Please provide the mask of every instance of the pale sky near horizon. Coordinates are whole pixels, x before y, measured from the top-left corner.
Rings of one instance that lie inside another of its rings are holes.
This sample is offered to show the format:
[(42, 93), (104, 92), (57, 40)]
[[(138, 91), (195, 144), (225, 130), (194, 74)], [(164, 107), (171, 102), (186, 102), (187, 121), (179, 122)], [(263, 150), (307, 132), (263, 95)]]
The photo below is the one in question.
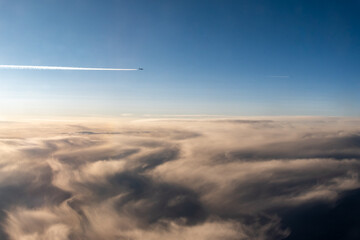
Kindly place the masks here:
[(124, 1), (67, 0), (63, 1), (27, 0), (0, 1), (0, 65), (32, 65), (45, 66), (131, 68), (143, 67), (144, 71), (97, 72), (91, 71), (61, 71), (0, 69), (0, 116), (14, 115), (115, 116), (130, 114), (141, 116), (148, 114), (161, 115), (292, 115), (360, 116), (360, 14), (360, 0), (340, 1), (299, 1), (260, 1), (201, 0), (167, 1), (163, 0), (149, 1), (140, 0)]

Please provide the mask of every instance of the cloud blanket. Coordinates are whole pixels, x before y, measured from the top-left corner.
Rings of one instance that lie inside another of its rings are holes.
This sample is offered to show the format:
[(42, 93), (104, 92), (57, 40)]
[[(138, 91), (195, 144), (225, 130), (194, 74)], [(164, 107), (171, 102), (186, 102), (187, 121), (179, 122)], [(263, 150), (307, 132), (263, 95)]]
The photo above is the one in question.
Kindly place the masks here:
[(179, 240), (192, 239), (215, 240), (344, 239), (358, 239), (360, 235), (360, 221), (357, 217), (360, 212), (360, 183), (358, 174), (360, 169), (360, 121), (356, 119), (321, 118), (271, 119), (167, 120), (100, 121), (28, 122), (0, 122), (0, 238), (15, 240), (81, 240), (116, 239)]

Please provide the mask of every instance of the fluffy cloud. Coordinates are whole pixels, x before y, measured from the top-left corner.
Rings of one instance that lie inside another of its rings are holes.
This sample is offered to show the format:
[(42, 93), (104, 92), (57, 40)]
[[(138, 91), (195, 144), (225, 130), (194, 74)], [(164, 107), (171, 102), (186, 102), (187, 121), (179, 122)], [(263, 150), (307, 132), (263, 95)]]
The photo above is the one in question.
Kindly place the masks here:
[[(1, 239), (52, 239), (56, 240), (69, 239), (215, 239), (263, 240), (268, 239), (340, 239), (355, 239), (359, 237), (359, 224), (349, 209), (360, 212), (360, 207), (353, 203), (360, 198), (360, 183), (358, 173), (360, 169), (360, 121), (355, 119), (313, 118), (277, 119), (268, 120), (164, 120), (115, 122), (62, 122), (0, 123), (0, 205)], [(316, 220), (318, 225), (309, 232), (309, 224)], [(341, 217), (347, 218), (346, 225), (342, 224)], [(323, 230), (330, 226), (332, 230)]]

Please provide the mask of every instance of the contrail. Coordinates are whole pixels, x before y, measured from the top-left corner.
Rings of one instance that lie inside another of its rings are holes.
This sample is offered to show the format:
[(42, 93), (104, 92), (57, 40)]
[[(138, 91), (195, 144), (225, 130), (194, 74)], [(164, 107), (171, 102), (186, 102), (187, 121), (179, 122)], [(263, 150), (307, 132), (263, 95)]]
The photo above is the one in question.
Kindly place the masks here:
[(131, 71), (142, 70), (142, 68), (136, 69), (128, 69), (108, 68), (98, 68), (78, 67), (71, 67), (51, 66), (38, 66), (18, 65), (0, 65), (0, 69), (16, 69), (21, 70), (25, 69), (32, 70), (73, 70), (92, 71)]
[(291, 76), (285, 75), (273, 75), (269, 77), (273, 78), (288, 78)]

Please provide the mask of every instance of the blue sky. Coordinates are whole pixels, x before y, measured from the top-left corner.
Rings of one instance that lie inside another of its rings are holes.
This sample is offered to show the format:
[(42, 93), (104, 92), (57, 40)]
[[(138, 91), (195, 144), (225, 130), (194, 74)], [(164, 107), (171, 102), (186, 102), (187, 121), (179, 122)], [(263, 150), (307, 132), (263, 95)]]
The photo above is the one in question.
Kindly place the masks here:
[(178, 115), (185, 114), (245, 115), (319, 115), (360, 116), (360, 0), (338, 1), (285, 1), (260, 1), (254, 0), (242, 1), (218, 0), (178, 1), (162, 0), (147, 1), (37, 0), (0, 1), (0, 64), (132, 68), (143, 67), (145, 71), (125, 72), (37, 71), (25, 70), (0, 70), (0, 115), (104, 115), (117, 116), (125, 113)]

